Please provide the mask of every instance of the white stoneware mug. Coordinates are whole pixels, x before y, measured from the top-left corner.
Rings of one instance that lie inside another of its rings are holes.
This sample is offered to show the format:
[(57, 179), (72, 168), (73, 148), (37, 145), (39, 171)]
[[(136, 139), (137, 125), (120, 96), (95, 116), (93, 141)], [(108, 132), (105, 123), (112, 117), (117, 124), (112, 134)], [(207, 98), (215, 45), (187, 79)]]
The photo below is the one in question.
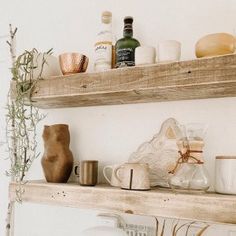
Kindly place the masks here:
[(160, 62), (170, 62), (179, 61), (181, 56), (181, 43), (177, 41), (173, 40), (165, 40), (167, 41), (163, 41), (158, 44), (158, 48), (157, 57), (158, 55), (157, 61)]
[(120, 180), (122, 189), (133, 190), (150, 190), (149, 168), (148, 164), (144, 163), (126, 163), (119, 166), (114, 170), (116, 178)]
[[(116, 177), (114, 172), (115, 170), (119, 165), (107, 165), (109, 166), (105, 166), (103, 169), (103, 174), (108, 183), (112, 186), (116, 187), (120, 187), (121, 184), (119, 179)], [(110, 175), (109, 173), (110, 171)]]
[(140, 46), (135, 49), (135, 65), (142, 65), (149, 64), (153, 64), (155, 63), (156, 55), (156, 49), (154, 47), (148, 46)]
[(228, 194), (236, 194), (236, 156), (216, 156), (215, 169), (215, 191), (219, 193)]

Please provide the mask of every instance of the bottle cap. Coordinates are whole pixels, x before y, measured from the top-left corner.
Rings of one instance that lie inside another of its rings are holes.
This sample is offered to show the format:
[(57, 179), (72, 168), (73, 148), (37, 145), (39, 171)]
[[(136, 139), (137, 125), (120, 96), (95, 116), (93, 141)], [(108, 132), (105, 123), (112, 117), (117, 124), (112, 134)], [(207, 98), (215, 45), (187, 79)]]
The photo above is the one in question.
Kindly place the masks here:
[(102, 18), (101, 18), (103, 23), (107, 24), (111, 23), (112, 13), (108, 11), (104, 11), (103, 13), (102, 11)]
[(124, 31), (127, 33), (132, 33), (133, 29), (132, 30), (133, 17), (129, 16), (126, 16), (124, 19)]
[(124, 19), (124, 23), (127, 24), (132, 24), (133, 22), (133, 17), (129, 16), (126, 16)]

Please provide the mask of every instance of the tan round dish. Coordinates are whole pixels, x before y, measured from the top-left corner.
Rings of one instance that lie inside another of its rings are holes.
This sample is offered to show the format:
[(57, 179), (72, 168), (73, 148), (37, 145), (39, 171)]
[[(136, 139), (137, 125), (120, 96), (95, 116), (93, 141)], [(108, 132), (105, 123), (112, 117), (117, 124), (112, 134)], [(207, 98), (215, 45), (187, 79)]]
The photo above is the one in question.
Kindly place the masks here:
[(233, 35), (226, 33), (217, 33), (213, 34), (210, 34), (205, 36), (198, 40), (195, 47), (195, 52), (197, 57), (199, 58), (204, 57), (208, 57), (222, 55), (234, 53), (235, 49), (235, 38)]
[(85, 55), (78, 53), (64, 53), (60, 55), (59, 54), (59, 59), (61, 70), (64, 76), (65, 75), (78, 73), (85, 72), (87, 68), (89, 60)]

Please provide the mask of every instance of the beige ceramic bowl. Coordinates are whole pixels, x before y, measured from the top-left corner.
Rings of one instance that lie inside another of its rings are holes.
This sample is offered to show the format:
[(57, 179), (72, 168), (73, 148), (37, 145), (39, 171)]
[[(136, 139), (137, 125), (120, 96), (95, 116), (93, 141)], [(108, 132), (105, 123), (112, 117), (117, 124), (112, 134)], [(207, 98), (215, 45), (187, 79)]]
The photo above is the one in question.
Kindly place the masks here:
[(236, 41), (234, 36), (230, 34), (226, 33), (217, 33), (213, 34), (210, 34), (203, 37), (198, 41), (195, 47), (195, 52), (197, 57), (199, 58), (204, 57), (208, 57), (221, 55), (230, 54), (234, 53), (236, 48)]
[(64, 53), (60, 55), (59, 54), (59, 59), (61, 70), (64, 76), (65, 75), (78, 73), (85, 72), (87, 68), (89, 60), (85, 55), (78, 53)]

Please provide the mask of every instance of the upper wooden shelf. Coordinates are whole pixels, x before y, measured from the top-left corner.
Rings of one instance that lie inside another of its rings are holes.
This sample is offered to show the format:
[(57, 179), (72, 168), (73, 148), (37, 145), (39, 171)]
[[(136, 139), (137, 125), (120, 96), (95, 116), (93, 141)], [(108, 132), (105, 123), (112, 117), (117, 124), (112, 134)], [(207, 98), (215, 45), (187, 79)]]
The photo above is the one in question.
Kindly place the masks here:
[[(61, 76), (42, 80), (37, 83), (32, 95), (32, 99), (39, 108), (53, 108), (83, 106), (92, 106), (114, 104), (141, 103), (147, 102), (210, 98), (227, 97), (232, 97), (236, 96), (236, 54), (230, 55), (186, 61), (164, 64), (157, 64), (145, 66), (141, 66), (110, 70), (110, 71), (99, 73), (84, 73), (67, 76)], [(14, 81), (11, 85), (12, 96), (14, 97)]]
[[(173, 191), (166, 189), (154, 189), (150, 191), (129, 191), (103, 185), (99, 185), (95, 187), (83, 187), (76, 184), (54, 184), (41, 181), (32, 181), (23, 185), (24, 192), (22, 196), (22, 200), (25, 201), (44, 204), (49, 204), (61, 206), (85, 208), (92, 209), (110, 211), (116, 213), (123, 212), (141, 215), (160, 216), (174, 218), (186, 219), (236, 224), (236, 196), (215, 194), (214, 193), (200, 194), (193, 194), (173, 193)], [(9, 189), (10, 201), (16, 201), (16, 190), (18, 187), (16, 183), (11, 183)]]

